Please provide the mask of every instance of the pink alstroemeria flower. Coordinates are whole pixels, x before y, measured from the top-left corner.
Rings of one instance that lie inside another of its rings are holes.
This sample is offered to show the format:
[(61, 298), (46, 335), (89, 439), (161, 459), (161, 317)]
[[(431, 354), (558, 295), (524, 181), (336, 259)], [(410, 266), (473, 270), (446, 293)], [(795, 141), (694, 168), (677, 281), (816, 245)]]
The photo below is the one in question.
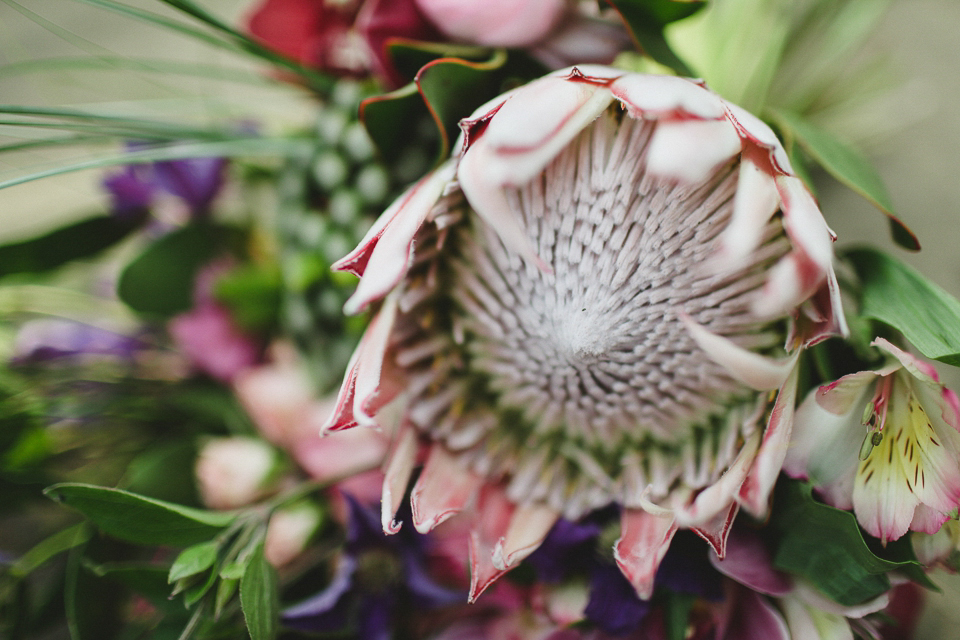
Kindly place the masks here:
[(740, 506), (761, 518), (787, 449), (796, 394), (796, 356), (804, 346), (845, 329), (832, 263), (832, 234), (770, 128), (693, 80), (586, 66), (557, 72), (494, 99), (460, 124), (464, 132), (456, 156), (413, 186), (383, 214), (356, 250), (335, 265), (362, 277), (345, 310), (354, 313), (372, 306), (376, 312), (352, 360), (327, 430), (384, 423), (381, 411), (392, 399), (402, 418), (387, 468), (383, 496), (383, 526), (389, 532), (416, 463), (426, 461), (412, 492), (413, 526), (425, 532), (462, 510), (476, 518), (471, 540), (472, 598), (537, 548), (560, 515), (571, 520), (612, 502), (623, 506), (622, 535), (614, 550), (621, 568), (643, 599), (650, 596), (657, 566), (680, 526), (700, 533), (723, 555), (726, 533)]
[(893, 358), (890, 363), (878, 370), (852, 373), (811, 393), (796, 411), (794, 434), (784, 470), (796, 477), (809, 477), (828, 503), (842, 509), (853, 509), (862, 528), (884, 542), (898, 539), (910, 530), (934, 534), (960, 504), (960, 407), (956, 394), (941, 385), (934, 367), (879, 337), (872, 344)]

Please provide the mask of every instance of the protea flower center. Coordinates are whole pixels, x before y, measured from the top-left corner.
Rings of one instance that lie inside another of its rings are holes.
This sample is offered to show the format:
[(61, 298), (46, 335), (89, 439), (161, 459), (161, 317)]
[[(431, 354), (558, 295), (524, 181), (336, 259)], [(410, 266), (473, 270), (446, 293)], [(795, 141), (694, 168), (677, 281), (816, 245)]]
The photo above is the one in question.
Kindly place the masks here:
[(441, 443), (475, 474), (507, 483), (507, 494), (516, 504), (542, 503), (571, 519), (613, 501), (636, 506), (646, 490), (662, 498), (679, 479), (692, 489), (712, 484), (726, 469), (758, 420), (749, 420), (768, 400), (735, 379), (700, 348), (689, 330), (689, 320), (751, 351), (767, 353), (783, 344), (783, 325), (753, 313), (770, 267), (790, 250), (778, 216), (767, 222), (760, 246), (733, 270), (714, 265), (720, 233), (729, 225), (740, 172), (739, 155), (720, 165), (695, 185), (648, 175), (644, 161), (656, 123), (627, 117), (614, 105), (581, 132), (535, 179), (506, 193), (509, 204), (543, 263), (538, 266), (505, 245), (497, 229), (478, 218), (458, 189), (447, 189), (415, 239), (414, 263), (399, 289), (399, 310), (389, 350), (407, 382), (408, 420), (422, 433)]

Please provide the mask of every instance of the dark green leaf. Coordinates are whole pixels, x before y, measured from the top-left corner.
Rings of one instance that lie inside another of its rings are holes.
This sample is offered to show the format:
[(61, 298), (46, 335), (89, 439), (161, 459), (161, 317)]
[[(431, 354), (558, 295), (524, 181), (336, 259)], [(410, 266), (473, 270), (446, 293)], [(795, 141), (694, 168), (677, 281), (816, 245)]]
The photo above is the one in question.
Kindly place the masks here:
[(279, 600), (276, 571), (266, 560), (262, 542), (256, 548), (249, 558), (248, 563), (240, 582), (240, 598), (242, 611), (252, 640), (272, 640), (277, 634), (279, 622)]
[[(459, 120), (468, 116), (477, 108), (498, 94), (508, 79), (517, 78), (523, 81), (539, 75), (541, 70), (519, 54), (507, 56), (505, 51), (500, 50), (490, 53), (486, 59), (477, 61), (456, 57), (446, 57), (430, 60), (428, 54), (435, 53), (424, 45), (413, 51), (409, 43), (402, 49), (392, 48), (396, 56), (406, 60), (428, 60), (416, 75), (415, 81), (391, 93), (367, 99), (361, 104), (360, 116), (383, 158), (389, 162), (396, 160), (407, 146), (424, 142), (414, 138), (416, 130), (415, 124), (427, 116), (432, 120), (439, 135), (438, 161), (444, 159), (450, 152), (450, 147), (457, 134)], [(398, 122), (407, 123), (407, 126), (396, 126)]]
[(398, 40), (387, 43), (388, 54), (394, 66), (402, 77), (409, 80), (413, 80), (422, 67), (437, 60), (454, 58), (479, 62), (490, 57), (491, 53), (490, 48), (450, 43), (438, 43), (403, 40)]
[(675, 593), (670, 592), (666, 602), (666, 613), (664, 621), (666, 629), (666, 636), (668, 640), (683, 640), (686, 638), (690, 623), (689, 616), (697, 597), (691, 594)]
[(449, 155), (452, 142), (458, 134), (460, 120), (471, 115), (476, 108), (497, 94), (503, 78), (498, 72), (507, 61), (506, 53), (502, 50), (495, 52), (487, 61), (475, 62), (454, 58), (439, 59), (424, 66), (418, 73), (415, 81), (419, 91), (440, 133), (440, 147), (438, 151), (438, 163)]
[(183, 550), (178, 556), (170, 568), (168, 576), (168, 582), (174, 582), (183, 578), (191, 576), (206, 570), (213, 566), (217, 559), (219, 544), (212, 540), (193, 545)]
[(65, 586), (64, 599), (66, 618), (72, 640), (110, 640), (119, 636), (120, 610), (123, 602), (121, 585), (112, 584), (101, 579), (86, 568), (84, 560), (85, 545), (93, 545), (93, 540), (84, 545), (75, 546), (69, 553), (66, 573), (64, 577)]
[(199, 269), (213, 260), (224, 247), (224, 228), (204, 223), (195, 223), (162, 237), (151, 245), (122, 271), (118, 284), (118, 294), (121, 300), (139, 313), (167, 317), (190, 309), (193, 303), (194, 278)]
[(74, 260), (91, 257), (112, 246), (130, 234), (138, 225), (109, 216), (101, 216), (74, 223), (38, 237), (15, 243), (0, 246), (0, 277), (16, 273), (40, 273), (54, 269)]
[(100, 577), (122, 584), (147, 600), (166, 615), (183, 616), (184, 608), (182, 603), (170, 597), (170, 587), (167, 581), (168, 572), (165, 567), (137, 562), (117, 562), (113, 563), (96, 564), (88, 563), (87, 568)]
[(814, 160), (836, 179), (867, 199), (881, 210), (888, 218), (893, 239), (901, 246), (910, 250), (920, 250), (920, 244), (913, 232), (899, 219), (894, 211), (892, 202), (883, 180), (866, 158), (828, 133), (807, 122), (799, 115), (783, 111), (774, 111), (772, 115), (776, 123), (792, 135)]
[(217, 573), (212, 571), (204, 579), (200, 579), (201, 577), (196, 575), (191, 578), (183, 579), (191, 581), (185, 590), (184, 595), (184, 604), (189, 608), (196, 604), (210, 591), (217, 579)]
[(926, 357), (960, 367), (960, 302), (914, 269), (890, 256), (870, 248), (859, 248), (843, 254), (854, 267), (860, 280), (860, 314), (887, 324), (897, 330)]
[(671, 0), (606, 0), (621, 16), (638, 48), (659, 63), (671, 68), (681, 75), (692, 76), (697, 75), (676, 54), (670, 47), (664, 36), (664, 29), (667, 24), (693, 15), (705, 5), (703, 1)]
[(10, 575), (17, 577), (24, 577), (53, 557), (87, 541), (90, 537), (91, 531), (87, 523), (82, 523), (55, 533), (30, 549), (9, 568)]
[(360, 117), (382, 158), (388, 162), (395, 162), (401, 155), (404, 147), (410, 143), (409, 137), (412, 133), (412, 126), (398, 126), (398, 123), (416, 123), (429, 114), (413, 82), (392, 92), (364, 100), (360, 108)]
[(780, 533), (779, 545), (775, 553), (774, 564), (777, 568), (804, 577), (826, 595), (844, 606), (853, 606), (878, 596), (891, 587), (886, 572), (920, 566), (916, 562), (888, 560), (877, 556), (867, 545), (852, 513), (834, 508), (814, 501), (810, 485), (794, 481), (780, 481), (775, 501), (776, 509), (770, 522)]
[(79, 510), (108, 535), (139, 544), (158, 545), (187, 546), (211, 539), (232, 522), (235, 516), (231, 513), (200, 510), (149, 498), (121, 490), (76, 483), (62, 483), (47, 488), (44, 493), (51, 498)]

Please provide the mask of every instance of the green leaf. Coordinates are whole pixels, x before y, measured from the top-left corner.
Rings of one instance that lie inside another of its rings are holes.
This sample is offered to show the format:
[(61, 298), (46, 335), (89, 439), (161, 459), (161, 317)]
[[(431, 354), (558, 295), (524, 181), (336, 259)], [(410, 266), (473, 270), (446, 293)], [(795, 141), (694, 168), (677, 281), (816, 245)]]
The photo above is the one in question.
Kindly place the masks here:
[(859, 248), (843, 253), (853, 266), (860, 280), (860, 314), (887, 324), (897, 330), (925, 356), (955, 366), (960, 366), (960, 302), (914, 269), (890, 256), (870, 248)]
[(899, 219), (894, 211), (892, 202), (883, 180), (866, 158), (831, 135), (806, 121), (798, 115), (784, 111), (774, 110), (772, 114), (774, 121), (786, 131), (792, 135), (814, 160), (836, 179), (865, 198), (877, 207), (887, 216), (894, 241), (904, 248), (911, 250), (920, 250), (920, 244), (913, 232)]
[(279, 600), (276, 571), (265, 559), (263, 544), (260, 543), (249, 558), (248, 563), (240, 582), (240, 598), (242, 611), (252, 640), (272, 640), (277, 634), (279, 623)]
[(192, 307), (194, 279), (199, 269), (210, 262), (224, 249), (224, 229), (208, 223), (194, 223), (167, 235), (152, 244), (122, 271), (118, 284), (118, 294), (121, 300), (139, 313), (165, 317), (186, 311)]
[(239, 583), (239, 579), (222, 579), (218, 584), (215, 597), (214, 614), (214, 619), (218, 619), (224, 608), (229, 602), (238, 589)]
[(232, 317), (241, 328), (254, 331), (259, 330), (267, 330), (276, 324), (280, 310), (283, 285), (283, 278), (278, 265), (247, 265), (234, 269), (220, 277), (216, 282), (214, 292), (217, 299), (229, 309)]
[[(524, 81), (541, 75), (541, 70), (520, 54), (509, 55), (504, 51), (476, 50), (487, 53), (487, 59), (474, 60), (458, 57), (442, 57), (425, 62), (413, 82), (393, 92), (364, 100), (360, 108), (360, 117), (383, 158), (389, 162), (395, 161), (407, 146), (424, 142), (415, 138), (416, 130), (415, 123), (428, 116), (433, 122), (439, 135), (439, 141), (436, 159), (440, 161), (449, 155), (452, 142), (458, 134), (459, 120), (472, 114), (474, 110), (500, 93), (505, 82), (510, 78), (518, 78)], [(402, 48), (398, 45), (391, 48), (394, 56), (406, 60), (422, 61), (437, 53), (427, 45), (406, 43)], [(397, 126), (398, 121), (409, 126)]]
[(913, 561), (894, 561), (878, 557), (867, 545), (852, 513), (814, 501), (809, 484), (793, 481), (780, 481), (774, 503), (776, 507), (770, 524), (780, 531), (779, 545), (775, 551), (774, 564), (777, 568), (801, 576), (809, 581), (823, 593), (844, 606), (853, 606), (878, 596), (891, 587), (886, 572), (920, 566)]
[(11, 576), (20, 578), (29, 574), (55, 556), (84, 543), (90, 538), (91, 530), (86, 523), (81, 523), (55, 533), (34, 546), (23, 555), (10, 567), (9, 572)]
[(92, 257), (117, 243), (129, 235), (139, 225), (109, 216), (100, 216), (74, 223), (41, 236), (15, 243), (0, 246), (0, 277), (18, 273), (40, 273), (54, 269), (74, 260)]
[(416, 83), (411, 83), (392, 92), (364, 100), (360, 107), (359, 116), (383, 159), (391, 163), (400, 158), (404, 147), (411, 143), (410, 137), (413, 133), (410, 126), (397, 126), (397, 123), (417, 123), (428, 113), (417, 90)]
[(667, 24), (691, 16), (705, 6), (704, 1), (672, 0), (606, 0), (619, 13), (638, 48), (657, 62), (673, 69), (680, 75), (691, 76), (697, 75), (679, 58), (666, 41), (663, 31)]
[(149, 498), (122, 490), (77, 483), (61, 483), (47, 488), (44, 492), (48, 497), (77, 509), (91, 520), (102, 530), (109, 535), (138, 544), (156, 545), (187, 546), (209, 540), (234, 521), (235, 515), (231, 513), (200, 510)]
[(216, 541), (212, 540), (190, 546), (180, 553), (170, 568), (167, 581), (171, 583), (183, 578), (195, 575), (212, 567), (217, 560), (219, 545)]
[(668, 596), (665, 609), (664, 624), (666, 628), (666, 639), (671, 640), (685, 640), (690, 624), (690, 613), (697, 598), (696, 595), (670, 592)]
[(438, 163), (449, 155), (452, 142), (458, 134), (460, 120), (471, 115), (476, 108), (497, 95), (503, 78), (496, 72), (504, 66), (507, 60), (506, 51), (498, 50), (486, 61), (476, 62), (455, 58), (443, 58), (427, 64), (419, 71), (415, 80), (419, 92), (437, 127), (441, 137), (437, 157)]
[(121, 584), (143, 597), (163, 612), (165, 616), (178, 616), (183, 617), (184, 609), (182, 603), (170, 598), (170, 587), (167, 581), (168, 571), (165, 567), (139, 562), (113, 562), (98, 564), (88, 562), (84, 565), (96, 575)]

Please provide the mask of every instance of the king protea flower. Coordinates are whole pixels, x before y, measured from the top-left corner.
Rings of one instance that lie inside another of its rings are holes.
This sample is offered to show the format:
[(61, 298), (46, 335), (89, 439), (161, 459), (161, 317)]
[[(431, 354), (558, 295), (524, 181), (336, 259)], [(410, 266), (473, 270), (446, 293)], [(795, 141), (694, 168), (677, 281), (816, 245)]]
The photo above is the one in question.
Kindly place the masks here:
[(889, 356), (890, 362), (879, 370), (853, 373), (811, 392), (797, 411), (794, 439), (785, 468), (791, 475), (808, 477), (832, 506), (853, 510), (862, 528), (884, 542), (898, 539), (909, 530), (935, 534), (960, 503), (960, 400), (941, 384), (933, 366), (880, 338), (871, 343)]
[(832, 268), (832, 234), (770, 128), (694, 81), (591, 66), (554, 73), (496, 98), (462, 122), (463, 137), (455, 157), (413, 186), (385, 212), (357, 249), (334, 266), (363, 276), (346, 311), (376, 310), (352, 361), (328, 430), (382, 423), (386, 404), (403, 421), (387, 467), (382, 501), (384, 530), (397, 531), (394, 517), (419, 458), (425, 463), (412, 492), (413, 526), (424, 532), (464, 509), (477, 515), (471, 539), (472, 597), (536, 549), (560, 516), (573, 520), (612, 502), (622, 506), (622, 535), (615, 550), (618, 563), (641, 597), (650, 597), (655, 571), (678, 527), (693, 528), (723, 553), (724, 536), (740, 507), (762, 516), (785, 454), (796, 393), (795, 357), (803, 346), (845, 329)]

